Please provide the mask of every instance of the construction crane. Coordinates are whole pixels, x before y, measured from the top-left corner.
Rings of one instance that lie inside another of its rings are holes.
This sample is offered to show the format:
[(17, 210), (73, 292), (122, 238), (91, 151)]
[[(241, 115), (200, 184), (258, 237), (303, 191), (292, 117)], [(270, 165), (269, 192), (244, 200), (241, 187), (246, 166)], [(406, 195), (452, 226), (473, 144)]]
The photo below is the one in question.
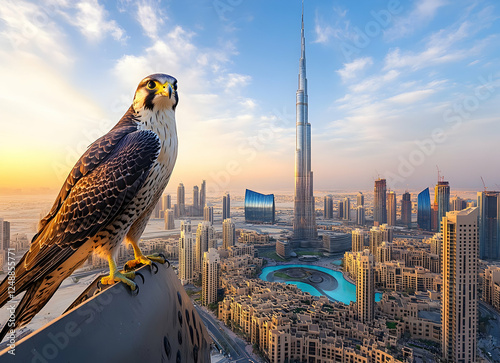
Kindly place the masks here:
[(441, 172), (437, 164), (436, 166), (438, 173), (438, 182), (443, 182), (444, 180), (444, 176), (441, 176)]
[(487, 188), (485, 184), (484, 180), (482, 176), (479, 177), (481, 178), (484, 190), (484, 192), (487, 192)]

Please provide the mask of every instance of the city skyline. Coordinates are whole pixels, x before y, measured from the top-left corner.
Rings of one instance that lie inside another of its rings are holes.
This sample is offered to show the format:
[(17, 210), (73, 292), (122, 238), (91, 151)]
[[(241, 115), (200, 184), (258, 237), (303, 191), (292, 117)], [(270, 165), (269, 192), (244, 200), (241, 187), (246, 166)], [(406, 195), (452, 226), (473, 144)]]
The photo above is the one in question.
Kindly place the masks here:
[[(198, 4), (182, 2), (105, 5), (95, 1), (82, 1), (75, 6), (61, 2), (34, 3), (21, 1), (7, 4), (0, 11), (2, 23), (0, 61), (4, 81), (0, 89), (0, 98), (6, 119), (16, 120), (5, 125), (0, 141), (0, 152), (8, 157), (1, 160), (2, 179), (0, 188), (57, 188), (83, 150), (116, 123), (130, 103), (138, 79), (153, 71), (167, 71), (179, 79), (180, 103), (177, 116), (180, 141), (179, 159), (170, 184), (196, 185), (201, 174), (206, 175), (209, 193), (249, 188), (264, 191), (293, 189), (293, 145), (294, 131), (293, 92), (295, 82), (300, 3), (285, 7), (259, 1), (220, 8), (209, 2)], [(314, 125), (312, 168), (315, 172), (315, 185), (318, 190), (367, 187), (377, 176), (386, 178), (391, 189), (422, 189), (435, 183), (435, 164), (439, 166), (454, 189), (482, 189), (481, 175), (491, 191), (499, 188), (500, 176), (482, 155), (483, 150), (494, 150), (499, 126), (496, 122), (499, 48), (492, 46), (498, 33), (498, 7), (492, 0), (479, 3), (464, 1), (454, 4), (432, 1), (405, 3), (364, 3), (355, 8), (342, 1), (334, 3), (305, 3), (305, 30), (308, 48), (310, 92), (315, 101), (308, 113)], [(31, 107), (20, 107), (26, 100), (25, 82), (44, 90), (30, 98)], [(465, 174), (461, 160), (470, 160)]]

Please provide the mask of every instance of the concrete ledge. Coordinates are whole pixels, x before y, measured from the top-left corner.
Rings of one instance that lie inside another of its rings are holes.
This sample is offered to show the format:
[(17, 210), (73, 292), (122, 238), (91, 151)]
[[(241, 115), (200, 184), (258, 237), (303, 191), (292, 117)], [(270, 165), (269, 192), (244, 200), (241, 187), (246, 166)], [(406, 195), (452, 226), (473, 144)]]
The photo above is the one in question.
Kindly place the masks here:
[(0, 361), (5, 362), (41, 363), (56, 362), (145, 362), (210, 362), (210, 339), (203, 323), (172, 268), (158, 264), (158, 272), (154, 275), (149, 267), (143, 267), (139, 270), (145, 279), (144, 284), (140, 277), (135, 277), (139, 287), (139, 294), (134, 296), (124, 284), (115, 284), (98, 293), (96, 288), (98, 279), (81, 294), (64, 314), (47, 325), (17, 342), (14, 355), (8, 353), (9, 348), (0, 352)]

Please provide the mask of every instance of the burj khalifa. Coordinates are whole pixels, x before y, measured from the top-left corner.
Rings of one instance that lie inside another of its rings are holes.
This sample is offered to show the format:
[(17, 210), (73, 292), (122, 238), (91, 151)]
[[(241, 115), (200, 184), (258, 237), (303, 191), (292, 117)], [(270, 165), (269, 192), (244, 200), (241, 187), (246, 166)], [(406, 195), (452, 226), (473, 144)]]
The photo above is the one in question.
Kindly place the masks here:
[(303, 14), (303, 3), (302, 5), (301, 51), (301, 56), (299, 65), (298, 88), (296, 95), (296, 140), (295, 163), (295, 190), (294, 209), (293, 232), (293, 239), (297, 241), (311, 241), (317, 239), (317, 230), (315, 218), (315, 209), (313, 191), (313, 173), (311, 170), (311, 126), (308, 120), (308, 104), (305, 51), (304, 23)]

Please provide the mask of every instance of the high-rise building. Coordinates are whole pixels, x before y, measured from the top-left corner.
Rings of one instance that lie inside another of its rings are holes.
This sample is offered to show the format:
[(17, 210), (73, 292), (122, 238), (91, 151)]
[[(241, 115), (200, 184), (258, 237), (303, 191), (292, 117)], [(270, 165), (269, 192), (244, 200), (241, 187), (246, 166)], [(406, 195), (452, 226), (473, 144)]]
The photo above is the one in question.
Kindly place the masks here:
[(274, 224), (275, 220), (275, 205), (274, 194), (267, 194), (267, 195), (252, 191), (246, 188), (244, 205), (245, 211), (245, 223), (265, 223)]
[(161, 211), (162, 201), (160, 200), (159, 199), (154, 208), (153, 214), (153, 218), (160, 218), (161, 216)]
[(332, 196), (330, 195), (324, 197), (324, 211), (323, 216), (324, 214), (324, 219), (333, 219), (333, 203)]
[(393, 191), (389, 191), (387, 194), (387, 224), (393, 226), (397, 225), (396, 224), (396, 220), (397, 204), (396, 193)]
[(386, 192), (386, 179), (380, 179), (375, 180), (374, 193), (373, 218), (374, 220), (374, 225), (377, 226), (382, 224), (387, 223)]
[(357, 206), (364, 206), (364, 196), (362, 192), (358, 192), (357, 197)]
[(186, 215), (185, 210), (185, 189), (183, 183), (180, 183), (177, 189), (177, 202), (179, 214), (180, 218), (181, 217)]
[(448, 181), (438, 181), (438, 182), (435, 188), (435, 205), (436, 203), (438, 208), (437, 213), (437, 229), (439, 233), (441, 229), (441, 223), (442, 219), (450, 209), (450, 189)]
[(442, 250), (443, 237), (441, 233), (437, 233), (431, 238), (430, 239), (430, 253), (433, 254), (437, 255), (439, 259), (439, 271), (441, 274), (442, 258), (441, 250)]
[(195, 279), (195, 258), (194, 260), (195, 255), (192, 228), (190, 220), (182, 220), (180, 227), (179, 250), (179, 278), (184, 285), (186, 284), (193, 283)]
[[(10, 247), (10, 222), (6, 221), (2, 218), (0, 218), (0, 250), (3, 250), (3, 262), (8, 261), (8, 250)], [(2, 270), (3, 264), (0, 264), (0, 271)]]
[(360, 252), (364, 250), (365, 249), (364, 245), (365, 241), (365, 232), (360, 229), (356, 229), (352, 231), (352, 252)]
[(312, 240), (317, 238), (317, 230), (315, 218), (315, 210), (313, 190), (313, 173), (311, 170), (311, 125), (308, 119), (308, 101), (307, 86), (305, 44), (303, 12), (302, 14), (301, 43), (301, 57), (299, 63), (298, 89), (296, 93), (296, 140), (295, 163), (295, 196), (294, 205), (293, 236), (295, 240)]
[(206, 253), (205, 251), (203, 256), (202, 271), (202, 301), (203, 305), (207, 305), (212, 304), (217, 302), (217, 293), (220, 283), (220, 258), (219, 254), (216, 249), (210, 248)]
[(231, 194), (227, 193), (223, 196), (222, 211), (222, 220), (223, 220), (231, 218), (230, 207), (230, 195)]
[(381, 245), (384, 240), (383, 239), (383, 234), (379, 226), (375, 226), (370, 229), (369, 234), (369, 252), (373, 255), (375, 255), (379, 246)]
[(389, 242), (393, 242), (394, 230), (394, 228), (393, 227), (388, 225), (389, 224), (384, 224), (380, 226), (380, 230), (382, 234), (382, 240), (385, 241)]
[(164, 211), (165, 230), (170, 230), (175, 229), (174, 216), (174, 210), (172, 209), (168, 209)]
[(374, 264), (374, 259), (372, 253), (371, 255), (367, 249), (358, 253), (356, 262), (357, 266), (356, 270), (356, 299), (358, 320), (365, 323), (371, 322), (374, 318), (375, 296)]
[(477, 192), (477, 201), (479, 216), (479, 234), (480, 258), (486, 260), (500, 260), (500, 192), (491, 191)]
[(215, 240), (214, 236), (215, 232), (213, 227), (211, 223), (207, 221), (199, 222), (196, 233), (195, 258), (195, 272), (201, 275), (202, 271), (202, 265), (204, 253), (208, 251), (209, 246), (215, 248)]
[(344, 213), (343, 205), (343, 201), (339, 201), (338, 204), (337, 218), (340, 220), (343, 219), (343, 211)]
[(193, 215), (197, 216), (200, 214), (199, 205), (199, 190), (198, 186), (195, 185), (193, 188)]
[(235, 224), (230, 220), (232, 219), (225, 219), (223, 222), (223, 249), (227, 250), (230, 246), (234, 246), (235, 244), (236, 239), (235, 228)]
[(200, 192), (199, 199), (199, 205), (201, 210), (203, 210), (206, 205), (206, 181), (204, 180), (202, 180)]
[(350, 199), (347, 197), (345, 197), (343, 201), (343, 219), (347, 221), (349, 221), (350, 217)]
[(429, 188), (426, 188), (418, 194), (417, 205), (417, 222), (418, 228), (429, 231), (431, 230), (431, 210), (430, 197)]
[(360, 205), (356, 207), (356, 224), (363, 226), (365, 223), (365, 210), (364, 206)]
[(477, 208), (464, 209), (466, 210), (448, 212), (442, 220), (441, 227), (443, 237), (442, 252), (442, 309), (441, 313), (442, 329), (442, 350), (443, 358), (449, 362), (462, 363), (476, 362), (477, 336), (477, 305), (478, 293), (477, 289), (478, 269), (478, 250), (479, 244), (477, 223), (478, 219), (478, 212)]
[(407, 227), (411, 227), (412, 219), (412, 209), (411, 194), (407, 191), (403, 194), (401, 202), (401, 218), (402, 224), (406, 225)]
[(434, 201), (432, 204), (431, 209), (431, 230), (436, 232), (440, 230), (440, 221), (438, 218), (438, 213), (439, 209), (438, 207), (438, 203)]
[(212, 225), (214, 221), (214, 210), (213, 206), (205, 206), (204, 209), (204, 221), (209, 221)]
[(171, 201), (171, 197), (170, 194), (166, 194), (168, 195), (164, 195), (162, 199), (163, 201), (162, 206), (162, 210), (167, 211), (165, 210), (172, 209)]
[(458, 211), (462, 210), (466, 208), (466, 202), (461, 198), (457, 196), (456, 196), (450, 199), (450, 210), (453, 211)]

